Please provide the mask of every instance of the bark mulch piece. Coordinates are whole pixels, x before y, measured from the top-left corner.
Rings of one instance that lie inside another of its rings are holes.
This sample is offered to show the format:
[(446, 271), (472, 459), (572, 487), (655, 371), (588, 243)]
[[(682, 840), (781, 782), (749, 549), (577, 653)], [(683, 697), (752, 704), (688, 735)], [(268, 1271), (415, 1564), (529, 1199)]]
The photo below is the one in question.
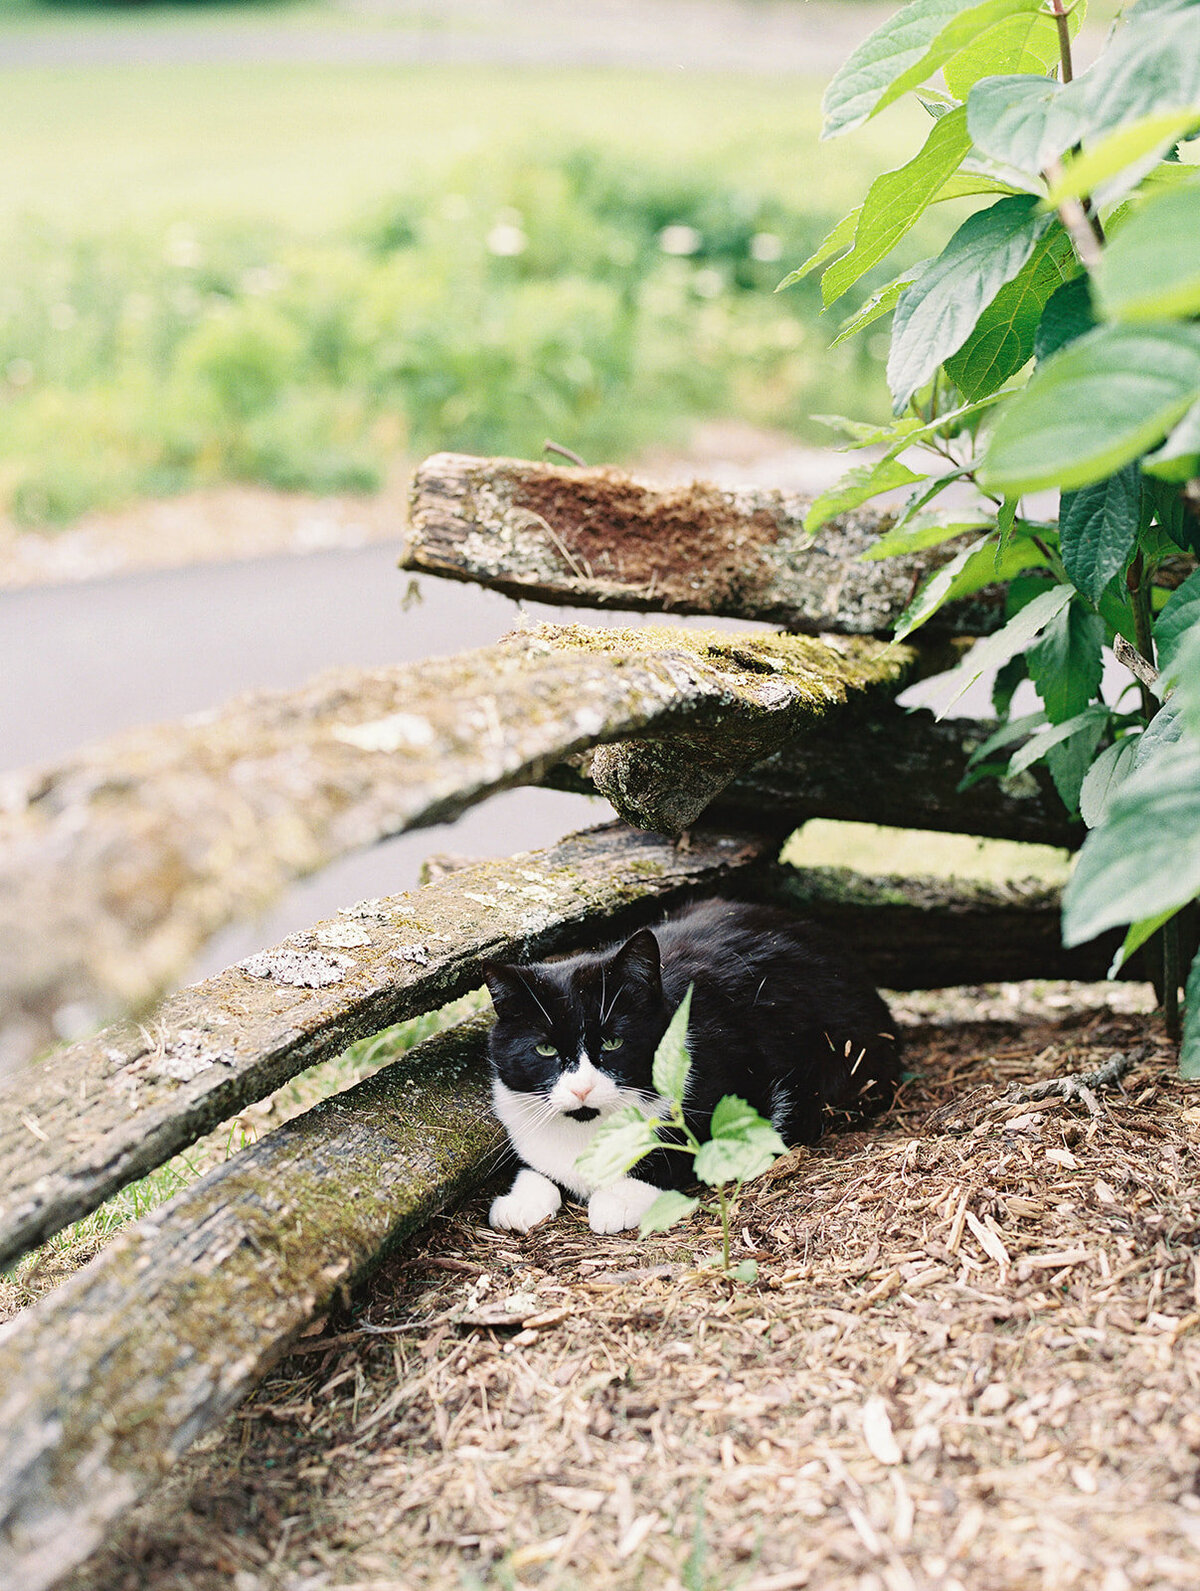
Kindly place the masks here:
[[(739, 1254), (758, 1258), (758, 1283), (732, 1285), (696, 1263), (716, 1237), (706, 1217), (652, 1242), (592, 1236), (577, 1211), (522, 1238), (489, 1232), (482, 1199), (436, 1227), (388, 1264), (350, 1312), (317, 1328), (221, 1430), (199, 1445), (71, 1590), (234, 1591), (432, 1591), (444, 1588), (852, 1588), (859, 1591), (1192, 1588), (1200, 1579), (1200, 1274), (1196, 1162), (1200, 1093), (1173, 1077), (1174, 1055), (1154, 1017), (1081, 1009), (1054, 1021), (927, 1025), (907, 1031), (912, 1078), (887, 1122), (791, 1155), (745, 1192), (737, 1223)], [(1119, 1088), (1087, 1100), (1005, 1098), (1009, 1086), (1085, 1070), (1142, 1045), (1144, 1054)]]

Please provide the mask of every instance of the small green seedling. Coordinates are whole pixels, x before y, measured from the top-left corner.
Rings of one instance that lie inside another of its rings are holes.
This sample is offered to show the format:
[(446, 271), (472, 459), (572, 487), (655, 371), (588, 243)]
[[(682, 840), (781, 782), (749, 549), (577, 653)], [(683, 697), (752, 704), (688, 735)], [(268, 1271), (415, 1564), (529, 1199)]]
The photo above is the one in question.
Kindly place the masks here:
[[(731, 1217), (743, 1183), (765, 1171), (787, 1148), (773, 1126), (745, 1101), (733, 1095), (722, 1097), (712, 1114), (709, 1139), (702, 1143), (688, 1126), (683, 1113), (683, 1100), (690, 1063), (687, 1036), (692, 990), (690, 985), (654, 1055), (653, 1087), (670, 1108), (664, 1116), (651, 1116), (636, 1106), (627, 1107), (602, 1126), (577, 1164), (582, 1173), (602, 1184), (622, 1176), (653, 1150), (667, 1147), (693, 1156), (696, 1178), (714, 1188), (722, 1230), (721, 1269), (737, 1280), (752, 1281), (757, 1275), (756, 1262), (747, 1259), (734, 1268), (730, 1262)], [(691, 1214), (701, 1205), (701, 1199), (666, 1189), (649, 1208), (640, 1222), (641, 1236), (664, 1231)]]

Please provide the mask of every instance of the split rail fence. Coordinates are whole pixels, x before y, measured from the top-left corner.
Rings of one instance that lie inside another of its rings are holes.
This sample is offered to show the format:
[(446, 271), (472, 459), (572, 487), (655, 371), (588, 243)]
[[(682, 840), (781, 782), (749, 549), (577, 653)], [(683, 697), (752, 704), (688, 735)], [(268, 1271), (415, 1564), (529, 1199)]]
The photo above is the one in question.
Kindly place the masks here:
[[(479, 985), (482, 958), (557, 955), (623, 934), (698, 893), (784, 901), (850, 940), (879, 984), (900, 989), (1028, 977), (1102, 977), (1112, 946), (1060, 947), (1056, 892), (1030, 884), (998, 888), (787, 867), (777, 860), (782, 838), (817, 815), (1072, 846), (1079, 836), (1044, 783), (958, 785), (985, 726), (901, 711), (895, 695), (957, 637), (982, 635), (999, 623), (1004, 593), (993, 589), (943, 614), (923, 654), (885, 640), (922, 574), (956, 548), (875, 564), (859, 558), (881, 526), (861, 510), (806, 538), (803, 500), (774, 492), (650, 488), (618, 473), (439, 454), (416, 474), (404, 568), (483, 584), (536, 602), (756, 619), (783, 627), (783, 634), (539, 624), (477, 651), (403, 667), (326, 673), (298, 692), (254, 694), (188, 723), (129, 733), (11, 783), (0, 820), (0, 1266), (7, 1266), (238, 1111), (366, 1034), (441, 1006)], [(503, 1140), (487, 1109), (486, 1018), (475, 1017), (430, 1038), (384, 1069), (267, 1135), (112, 1240), (92, 1262), (0, 1331), (0, 1586), (44, 1591), (90, 1555), (115, 1520), (248, 1392), (308, 1324), (409, 1232), (494, 1170)], [(607, 796), (621, 819), (523, 856), (465, 866), (409, 893), (362, 902), (209, 980), (170, 992), (199, 948), (225, 922), (252, 914), (290, 881), (404, 829), (445, 822), (500, 789), (537, 782)], [(112, 1025), (24, 1065), (51, 1038), (65, 1011)]]

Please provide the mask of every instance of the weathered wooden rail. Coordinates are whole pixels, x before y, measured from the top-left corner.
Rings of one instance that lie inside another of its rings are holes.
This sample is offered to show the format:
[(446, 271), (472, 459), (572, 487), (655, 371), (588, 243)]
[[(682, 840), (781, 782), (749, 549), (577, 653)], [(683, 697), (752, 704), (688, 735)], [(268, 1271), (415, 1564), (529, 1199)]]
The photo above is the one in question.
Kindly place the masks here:
[[(330, 672), (299, 692), (256, 693), (180, 726), (134, 731), (14, 782), (0, 820), (0, 1010), (8, 1027), (49, 1041), (55, 1012), (68, 1004), (105, 1020), (120, 1010), (144, 1008), (185, 971), (198, 948), (225, 921), (254, 914), (286, 884), (347, 852), (411, 828), (447, 820), (493, 792), (536, 780), (576, 750), (611, 742), (599, 787), (623, 808), (622, 790), (631, 790), (628, 816), (660, 832), (680, 832), (730, 779), (856, 695), (896, 689), (910, 665), (910, 653), (869, 639), (727, 636), (680, 630), (587, 630), (577, 626), (541, 626), (477, 651), (400, 668)], [(650, 787), (642, 759), (669, 755), (676, 744), (677, 777)]]
[[(410, 525), (403, 566), (551, 604), (731, 617), (778, 624), (795, 633), (888, 635), (923, 577), (958, 552), (957, 543), (881, 562), (864, 562), (862, 556), (892, 521), (871, 509), (841, 515), (812, 535), (804, 527), (811, 500), (773, 490), (722, 489), (705, 482), (666, 488), (648, 485), (618, 470), (570, 468), (441, 452), (426, 460), (415, 474), (410, 499)], [(997, 585), (936, 615), (934, 633), (983, 634), (1003, 623), (1004, 590)]]
[[(1079, 839), (1044, 784), (958, 786), (968, 755), (986, 728), (902, 713), (892, 700), (913, 669), (913, 654), (882, 639), (933, 555), (879, 565), (860, 561), (878, 521), (858, 513), (806, 538), (803, 502), (770, 494), (653, 490), (614, 473), (436, 456), (417, 475), (408, 565), (559, 603), (766, 618), (802, 633), (781, 636), (543, 626), (474, 653), (403, 668), (328, 674), (301, 692), (257, 695), (173, 729), (139, 731), (19, 781), (0, 818), (0, 998), (16, 1032), (45, 1033), (63, 1003), (140, 1014), (0, 1080), (0, 1265), (8, 1264), (230, 1115), (359, 1037), (477, 988), (484, 957), (563, 953), (627, 931), (697, 892), (783, 901), (847, 938), (877, 981), (898, 988), (1038, 976), (1102, 976), (1112, 946), (1061, 950), (1056, 893), (1032, 886), (981, 888), (778, 865), (779, 839), (811, 815), (1073, 844)], [(49, 1588), (93, 1550), (111, 1521), (244, 1394), (330, 1299), (431, 1212), (486, 1175), (502, 1145), (486, 1111), (482, 1020), (433, 1038), (366, 1082), (275, 1131), (116, 1239), (68, 1283), (0, 1329), (0, 1587)], [(345, 850), (451, 816), (503, 787), (537, 781), (604, 793), (625, 820), (516, 858), (472, 865), (409, 893), (359, 905), (145, 1011), (212, 930)], [(988, 591), (947, 616), (959, 634), (994, 626), (1002, 593)]]

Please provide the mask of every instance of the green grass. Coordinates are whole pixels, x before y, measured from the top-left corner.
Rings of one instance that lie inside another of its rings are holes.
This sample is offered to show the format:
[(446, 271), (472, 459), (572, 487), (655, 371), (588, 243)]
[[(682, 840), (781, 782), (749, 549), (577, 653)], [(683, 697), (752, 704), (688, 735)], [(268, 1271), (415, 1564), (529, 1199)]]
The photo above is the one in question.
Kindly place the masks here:
[[(548, 434), (593, 460), (628, 458), (652, 442), (680, 440), (694, 418), (731, 415), (825, 441), (810, 410), (876, 414), (885, 400), (875, 340), (833, 350), (813, 283), (774, 297), (777, 278), (807, 253), (871, 174), (919, 137), (921, 112), (906, 108), (850, 145), (819, 146), (819, 83), (627, 73), (374, 68), (189, 66), (7, 71), (0, 85), (0, 505), (27, 524), (54, 526), (95, 505), (238, 477), (309, 490), (371, 489), (397, 460), (444, 447), (535, 455)], [(659, 236), (669, 226), (693, 228), (698, 244), (689, 256), (664, 253)], [(515, 232), (522, 252), (501, 252)]]
[(1067, 851), (1043, 845), (984, 839), (966, 835), (901, 829), (859, 823), (812, 820), (791, 836), (781, 858), (794, 866), (830, 866), (851, 868), (866, 875), (953, 878), (989, 883), (1032, 878), (1046, 884), (1065, 885), (1073, 859)]

